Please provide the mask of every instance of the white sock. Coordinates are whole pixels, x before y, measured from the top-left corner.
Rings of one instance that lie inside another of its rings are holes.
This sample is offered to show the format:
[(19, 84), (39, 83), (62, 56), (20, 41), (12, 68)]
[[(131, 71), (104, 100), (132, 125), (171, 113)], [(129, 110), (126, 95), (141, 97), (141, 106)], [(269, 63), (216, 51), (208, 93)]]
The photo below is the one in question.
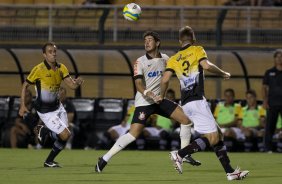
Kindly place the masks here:
[(191, 137), (191, 124), (186, 125), (182, 125), (181, 123), (180, 128), (180, 137), (181, 145), (181, 149), (189, 145)]
[(103, 157), (103, 159), (107, 162), (116, 154), (126, 147), (127, 145), (136, 140), (136, 138), (129, 133), (126, 134), (118, 138), (116, 142), (112, 147)]

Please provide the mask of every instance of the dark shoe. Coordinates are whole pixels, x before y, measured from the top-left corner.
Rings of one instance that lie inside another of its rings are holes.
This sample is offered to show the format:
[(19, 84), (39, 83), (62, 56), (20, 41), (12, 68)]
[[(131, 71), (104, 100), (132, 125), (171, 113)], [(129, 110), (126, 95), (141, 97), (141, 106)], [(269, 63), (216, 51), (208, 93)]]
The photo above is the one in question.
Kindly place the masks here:
[(198, 161), (193, 159), (191, 156), (192, 155), (188, 155), (183, 158), (183, 162), (185, 162), (190, 164), (194, 166), (200, 166), (201, 164), (202, 163)]
[(61, 168), (61, 167), (57, 162), (53, 161), (51, 162), (44, 162), (44, 167), (57, 168)]
[(101, 157), (99, 157), (98, 160), (98, 162), (95, 167), (95, 172), (101, 173), (104, 168), (107, 164), (107, 162)]

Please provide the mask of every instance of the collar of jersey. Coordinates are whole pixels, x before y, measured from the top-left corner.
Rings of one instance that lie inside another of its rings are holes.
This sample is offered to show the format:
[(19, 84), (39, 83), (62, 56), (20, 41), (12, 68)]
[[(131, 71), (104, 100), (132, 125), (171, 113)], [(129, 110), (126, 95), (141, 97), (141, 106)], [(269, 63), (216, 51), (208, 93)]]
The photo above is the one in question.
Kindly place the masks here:
[(187, 44), (187, 45), (179, 49), (181, 51), (186, 49), (191, 46), (191, 44)]
[[(52, 69), (51, 68), (51, 67), (45, 59), (44, 62), (44, 63), (48, 70)], [(56, 62), (55, 61), (55, 66), (59, 68), (61, 66)]]
[[(247, 110), (251, 110), (249, 106), (246, 106), (246, 108)], [(256, 105), (255, 110), (258, 110), (258, 105)]]
[[(146, 56), (148, 60), (153, 59), (155, 58), (153, 58), (147, 53), (146, 52)], [(162, 56), (159, 52), (158, 54), (158, 57), (156, 58), (162, 58)]]

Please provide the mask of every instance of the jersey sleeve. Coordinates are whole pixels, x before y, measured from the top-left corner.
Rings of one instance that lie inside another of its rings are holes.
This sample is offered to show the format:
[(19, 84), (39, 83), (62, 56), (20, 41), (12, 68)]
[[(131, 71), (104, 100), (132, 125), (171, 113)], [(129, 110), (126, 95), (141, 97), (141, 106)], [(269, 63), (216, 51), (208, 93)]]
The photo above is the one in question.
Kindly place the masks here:
[(266, 115), (266, 110), (261, 106), (260, 105), (259, 112), (259, 117), (265, 117)]
[(241, 119), (242, 121), (243, 117), (244, 109), (242, 108), (241, 107), (238, 113), (238, 119)]
[(40, 70), (38, 65), (34, 67), (31, 71), (29, 75), (27, 76), (26, 81), (27, 82), (30, 84), (35, 84), (35, 83), (40, 77)]
[(242, 109), (241, 105), (239, 104), (235, 104), (235, 108), (234, 112), (235, 118), (237, 116), (238, 117), (240, 112)]
[(199, 63), (203, 60), (208, 59), (207, 55), (203, 47), (199, 46), (198, 45), (197, 53), (196, 51), (197, 60)]
[(70, 76), (69, 73), (69, 72), (65, 65), (64, 64), (60, 64), (60, 68), (62, 79), (64, 79)]
[(216, 119), (218, 116), (219, 111), (220, 107), (220, 104), (218, 103), (215, 108), (214, 113), (215, 114), (213, 114)]
[(140, 61), (136, 60), (134, 64), (134, 76), (133, 77), (135, 80), (139, 78), (143, 78), (143, 70), (142, 65)]
[(174, 57), (172, 57), (168, 59), (167, 62), (166, 68), (165, 71), (170, 71), (174, 73), (175, 72)]

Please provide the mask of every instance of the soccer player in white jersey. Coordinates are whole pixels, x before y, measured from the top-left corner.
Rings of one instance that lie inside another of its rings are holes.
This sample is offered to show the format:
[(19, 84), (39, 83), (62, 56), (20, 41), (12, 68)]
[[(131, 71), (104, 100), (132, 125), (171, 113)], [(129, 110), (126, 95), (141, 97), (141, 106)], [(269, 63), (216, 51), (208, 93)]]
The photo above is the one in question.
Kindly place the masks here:
[(207, 148), (212, 147), (223, 167), (227, 175), (227, 180), (236, 180), (244, 178), (250, 171), (242, 171), (238, 168), (234, 169), (231, 167), (229, 158), (227, 154), (226, 148), (223, 142), (223, 137), (204, 96), (204, 69), (212, 73), (218, 74), (225, 79), (229, 79), (231, 74), (222, 70), (208, 60), (205, 50), (200, 46), (195, 46), (193, 45), (196, 40), (194, 32), (192, 28), (187, 25), (179, 30), (179, 40), (181, 47), (177, 53), (168, 60), (166, 70), (163, 75), (161, 83), (161, 95), (154, 99), (161, 103), (169, 83), (169, 81), (173, 74), (175, 72), (180, 82), (181, 88), (181, 102), (184, 113), (191, 119), (194, 125), (194, 130), (201, 134), (202, 136), (193, 141), (187, 146), (177, 151), (170, 152), (171, 159), (174, 163), (175, 169), (180, 173), (182, 173), (182, 160), (186, 155), (190, 155), (199, 151), (203, 151)]
[[(191, 122), (183, 112), (182, 108), (177, 104), (169, 100), (165, 99), (159, 104), (155, 103), (154, 100), (155, 96), (160, 94), (160, 83), (162, 74), (165, 69), (168, 56), (159, 52), (160, 42), (159, 36), (156, 32), (148, 31), (143, 35), (146, 54), (137, 59), (134, 65), (134, 75), (135, 83), (137, 90), (135, 98), (135, 109), (132, 122), (130, 129), (128, 133), (120, 137), (108, 152), (104, 156), (99, 158), (97, 163), (95, 167), (95, 172), (102, 172), (103, 169), (112, 157), (123, 149), (129, 144), (134, 141), (139, 136), (143, 129), (146, 121), (149, 116), (153, 114), (158, 114), (168, 118), (171, 118), (180, 123), (181, 123), (181, 129), (180, 136), (182, 147), (189, 144), (191, 135)], [(189, 156), (188, 159), (193, 159)]]

